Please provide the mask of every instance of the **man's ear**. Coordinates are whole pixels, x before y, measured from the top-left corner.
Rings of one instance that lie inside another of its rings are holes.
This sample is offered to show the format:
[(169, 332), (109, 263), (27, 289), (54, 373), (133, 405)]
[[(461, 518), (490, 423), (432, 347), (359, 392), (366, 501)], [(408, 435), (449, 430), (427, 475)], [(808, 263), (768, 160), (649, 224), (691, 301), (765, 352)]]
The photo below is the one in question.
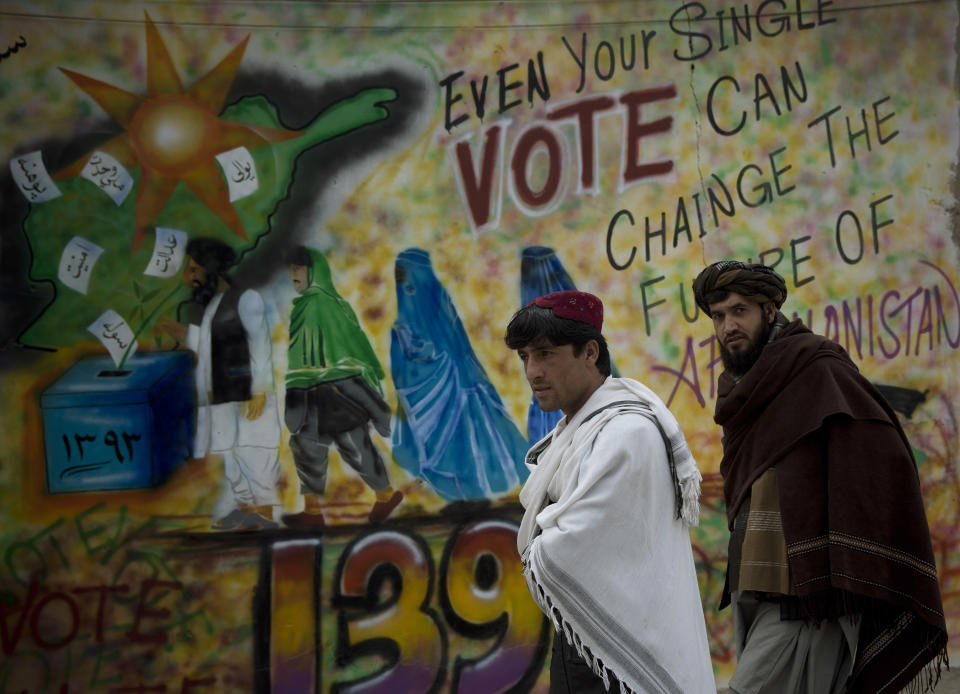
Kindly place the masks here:
[(597, 340), (591, 339), (584, 344), (584, 350), (586, 358), (588, 362), (594, 364), (598, 361), (599, 355), (599, 344)]
[(768, 325), (772, 325), (774, 322), (776, 317), (777, 311), (776, 305), (772, 302), (767, 302), (764, 306), (764, 310)]

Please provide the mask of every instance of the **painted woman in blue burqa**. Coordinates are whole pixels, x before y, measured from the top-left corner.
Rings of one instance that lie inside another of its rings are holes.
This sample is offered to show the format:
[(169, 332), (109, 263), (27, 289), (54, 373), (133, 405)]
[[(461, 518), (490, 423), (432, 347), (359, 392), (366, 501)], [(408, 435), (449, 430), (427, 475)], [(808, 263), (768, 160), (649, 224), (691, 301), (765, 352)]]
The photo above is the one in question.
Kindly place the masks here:
[[(521, 295), (520, 308), (525, 307), (534, 299), (552, 292), (577, 289), (573, 281), (552, 248), (541, 246), (530, 246), (523, 250), (521, 258), (521, 271), (520, 275)], [(527, 431), (530, 444), (536, 443), (552, 430), (563, 416), (563, 411), (544, 412), (532, 394), (527, 417)]]
[(527, 443), (510, 417), (473, 351), (463, 326), (448, 294), (435, 276), (428, 252), (418, 249), (407, 249), (398, 255), (395, 267), (398, 315), (391, 332), (391, 373), (399, 400), (393, 436), (393, 453), (397, 462), (409, 472), (426, 480), (439, 495), (449, 501), (498, 497), (515, 489), (526, 479), (527, 471), (523, 463)]

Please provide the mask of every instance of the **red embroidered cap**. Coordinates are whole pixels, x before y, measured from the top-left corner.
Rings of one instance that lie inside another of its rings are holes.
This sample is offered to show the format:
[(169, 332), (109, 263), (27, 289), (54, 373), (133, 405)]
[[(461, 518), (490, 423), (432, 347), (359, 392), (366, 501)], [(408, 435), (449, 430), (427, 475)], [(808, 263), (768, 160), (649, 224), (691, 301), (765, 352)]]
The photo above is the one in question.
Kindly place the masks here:
[(603, 305), (599, 298), (589, 293), (575, 290), (565, 290), (547, 294), (532, 300), (529, 304), (551, 309), (556, 316), (591, 325), (599, 332), (602, 326), (603, 318)]

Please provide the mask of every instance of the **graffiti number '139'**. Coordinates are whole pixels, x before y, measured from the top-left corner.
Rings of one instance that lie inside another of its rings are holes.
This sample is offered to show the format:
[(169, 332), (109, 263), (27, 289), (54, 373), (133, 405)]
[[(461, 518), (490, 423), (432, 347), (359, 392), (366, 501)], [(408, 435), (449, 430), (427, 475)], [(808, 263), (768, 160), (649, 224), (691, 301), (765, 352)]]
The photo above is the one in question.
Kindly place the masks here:
[[(528, 691), (537, 679), (544, 660), (549, 625), (528, 594), (516, 549), (516, 524), (500, 520), (486, 520), (465, 525), (446, 540), (437, 576), (428, 546), (422, 538), (395, 530), (380, 531), (353, 541), (343, 551), (335, 574), (333, 603), (338, 615), (338, 662), (344, 666), (364, 656), (375, 655), (389, 664), (374, 673), (355, 681), (335, 683), (333, 691), (352, 694), (437, 692), (448, 679), (448, 655), (452, 643), (478, 641), (477, 647), (463, 648), (471, 654), (455, 653), (448, 691), (469, 694)], [(434, 588), (438, 594), (439, 609), (434, 609)], [(490, 643), (485, 652), (478, 652), (480, 645)]]

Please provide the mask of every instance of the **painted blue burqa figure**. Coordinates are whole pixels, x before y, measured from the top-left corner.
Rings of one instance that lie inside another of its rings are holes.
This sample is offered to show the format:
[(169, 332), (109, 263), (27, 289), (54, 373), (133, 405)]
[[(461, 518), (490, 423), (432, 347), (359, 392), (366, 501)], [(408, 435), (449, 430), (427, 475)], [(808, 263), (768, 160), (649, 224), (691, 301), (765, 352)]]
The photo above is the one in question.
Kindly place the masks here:
[[(541, 246), (530, 246), (522, 251), (520, 280), (521, 286), (521, 307), (527, 306), (533, 299), (556, 291), (575, 290), (576, 286), (552, 248)], [(536, 443), (552, 430), (563, 416), (563, 411), (544, 412), (532, 395), (527, 415), (527, 433), (530, 444)]]
[(391, 333), (391, 373), (399, 400), (393, 434), (393, 454), (399, 464), (414, 475), (424, 478), (440, 496), (449, 501), (495, 497), (514, 490), (524, 482), (528, 474), (523, 461), (528, 445), (509, 415), (473, 351), (463, 326), (448, 294), (435, 276), (428, 253), (420, 249), (407, 249), (398, 255), (395, 267), (398, 308), (398, 316)]
[[(530, 246), (523, 250), (521, 258), (520, 286), (521, 292), (521, 308), (526, 306), (534, 299), (553, 292), (578, 289), (553, 249), (545, 246)], [(532, 395), (527, 416), (527, 434), (531, 446), (552, 431), (563, 415), (562, 411), (544, 412), (535, 399)], [(613, 376), (619, 375), (615, 366), (611, 361), (611, 371)]]

